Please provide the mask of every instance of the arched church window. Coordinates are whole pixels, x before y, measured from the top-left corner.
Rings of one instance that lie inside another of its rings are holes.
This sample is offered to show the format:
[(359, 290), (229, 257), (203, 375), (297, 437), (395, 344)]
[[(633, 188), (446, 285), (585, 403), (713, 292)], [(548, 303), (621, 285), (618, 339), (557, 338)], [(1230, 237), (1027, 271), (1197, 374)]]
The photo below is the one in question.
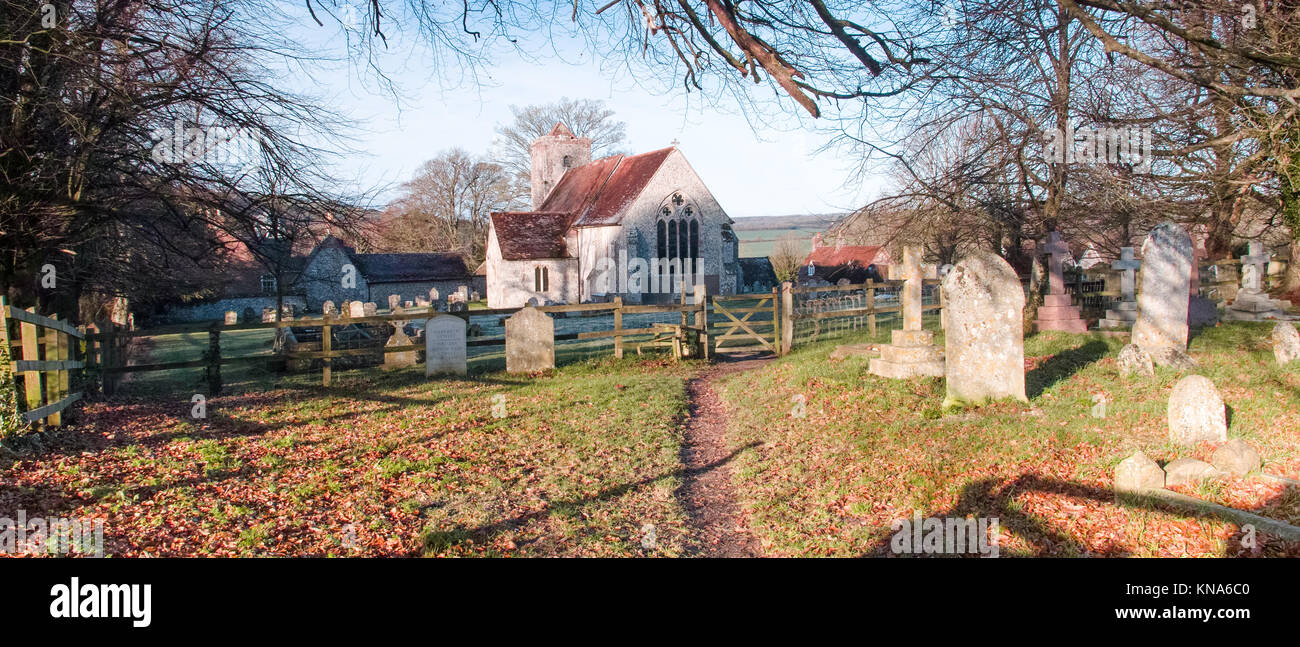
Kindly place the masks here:
[(697, 220), (693, 219), (689, 223), (690, 247), (690, 258), (695, 259), (699, 258), (699, 224)]
[(686, 258), (690, 258), (690, 248), (689, 227), (687, 222), (683, 220), (680, 222), (679, 233), (680, 257)]
[(534, 271), (535, 287), (535, 292), (544, 293), (549, 290), (549, 271), (547, 267), (537, 266)]
[(675, 219), (668, 222), (668, 253), (667, 258), (671, 259), (679, 257), (678, 252), (678, 223)]
[(657, 237), (657, 252), (658, 258), (662, 259), (667, 257), (666, 237), (666, 224), (664, 220), (659, 220), (656, 225)]

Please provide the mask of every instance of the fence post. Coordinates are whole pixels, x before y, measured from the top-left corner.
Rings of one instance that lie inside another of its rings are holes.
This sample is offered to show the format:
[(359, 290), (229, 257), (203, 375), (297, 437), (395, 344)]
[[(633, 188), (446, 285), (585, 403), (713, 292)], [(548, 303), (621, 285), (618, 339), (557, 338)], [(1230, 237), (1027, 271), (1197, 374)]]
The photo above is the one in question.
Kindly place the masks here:
[(614, 340), (614, 354), (616, 359), (623, 359), (623, 338), (621, 332), (623, 327), (622, 322), (622, 314), (623, 302), (620, 296), (613, 297), (613, 303), (615, 307), (614, 312), (613, 323), (615, 335)]
[[(55, 328), (46, 328), (45, 341), (45, 360), (57, 362), (64, 359), (60, 353), (60, 340), (61, 332)], [(44, 372), (46, 391), (47, 405), (59, 402), (64, 395), (60, 391), (61, 377), (58, 369), (50, 372)], [(62, 421), (61, 411), (52, 414), (46, 418), (46, 423), (50, 426), (61, 426)], [(52, 314), (49, 318), (58, 321), (58, 314)]]
[(787, 354), (792, 349), (794, 332), (793, 319), (793, 302), (792, 283), (787, 281), (781, 284), (781, 293), (780, 312), (781, 316), (780, 331), (781, 335), (779, 351), (781, 355)]
[(870, 337), (874, 340), (877, 334), (877, 318), (875, 312), (875, 284), (873, 279), (868, 279), (866, 283), (866, 303), (868, 310), (868, 328)]
[[(322, 377), (322, 384), (325, 388), (330, 386), (332, 377), (332, 358), (330, 353), (332, 353), (332, 327), (329, 323), (332, 318), (331, 313), (326, 313), (322, 315), (325, 322), (322, 326), (322, 350), (325, 354), (323, 358)], [(426, 335), (429, 333), (426, 329)]]
[(707, 361), (710, 357), (709, 346), (707, 311), (708, 298), (706, 285), (702, 283), (697, 283), (694, 288), (694, 298), (697, 309), (694, 319), (694, 326), (699, 329), (698, 336), (702, 359)]
[[(39, 342), (37, 328), (34, 324), (26, 322), (20, 322), (22, 356), (17, 359), (39, 361)], [(40, 373), (29, 372), (23, 374), (27, 411), (33, 411), (41, 407), (42, 390)], [(35, 316), (35, 308), (27, 308), (26, 311)]]
[(221, 361), (220, 338), (221, 332), (220, 323), (214, 323), (209, 330), (209, 345), (207, 356), (206, 376), (208, 387), (208, 393), (210, 397), (218, 395), (222, 387), (222, 381), (220, 369)]
[(111, 369), (115, 367), (116, 341), (116, 324), (109, 319), (103, 321), (99, 327), (101, 331), (100, 352), (101, 391), (105, 397), (111, 397), (115, 391), (115, 374), (110, 373)]

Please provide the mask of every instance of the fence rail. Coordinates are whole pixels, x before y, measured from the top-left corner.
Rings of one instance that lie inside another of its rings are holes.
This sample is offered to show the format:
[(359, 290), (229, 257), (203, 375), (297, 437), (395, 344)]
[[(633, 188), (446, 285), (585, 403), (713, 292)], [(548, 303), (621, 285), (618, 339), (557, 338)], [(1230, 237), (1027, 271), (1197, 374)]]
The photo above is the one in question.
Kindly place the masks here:
[[(81, 392), (72, 392), (72, 372), (83, 369), (85, 363), (75, 358), (80, 352), (79, 340), (84, 340), (85, 334), (54, 316), (37, 315), (34, 308), (21, 309), (8, 305), (5, 297), (0, 297), (0, 332), (3, 336), (3, 344), (11, 359), (10, 366), (16, 388), (21, 384), (19, 403), (21, 416), (28, 424), (42, 424), (53, 427), (63, 425), (63, 411), (83, 396)], [(16, 327), (17, 335), (11, 330)]]

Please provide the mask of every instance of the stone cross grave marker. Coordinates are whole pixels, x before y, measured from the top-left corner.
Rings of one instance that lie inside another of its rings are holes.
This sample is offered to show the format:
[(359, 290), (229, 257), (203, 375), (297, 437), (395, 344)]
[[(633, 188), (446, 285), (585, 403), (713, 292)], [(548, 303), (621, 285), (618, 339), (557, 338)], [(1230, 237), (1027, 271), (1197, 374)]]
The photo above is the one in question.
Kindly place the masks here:
[(1053, 330), (1080, 333), (1087, 332), (1087, 323), (1081, 318), (1079, 308), (1071, 304), (1071, 297), (1066, 291), (1063, 273), (1065, 259), (1073, 259), (1068, 243), (1062, 241), (1059, 232), (1053, 231), (1048, 234), (1044, 250), (1048, 255), (1048, 270), (1049, 294), (1045, 296), (1043, 304), (1039, 307), (1035, 324), (1037, 330)]
[(938, 348), (933, 345), (933, 332), (922, 330), (922, 297), (923, 275), (921, 265), (921, 248), (907, 245), (903, 251), (903, 274), (905, 282), (902, 292), (903, 330), (891, 330), (891, 343), (881, 347), (881, 357), (870, 359), (868, 369), (870, 373), (884, 377), (903, 379), (922, 376), (942, 376), (944, 372), (944, 363)]
[[(414, 349), (405, 351), (391, 352), (385, 352), (383, 366), (384, 370), (393, 370), (413, 366), (418, 363), (418, 352)], [(394, 333), (385, 344), (386, 348), (412, 345), (412, 341), (406, 334), (404, 329), (405, 321), (395, 321), (394, 326)]]
[(465, 320), (457, 316), (442, 314), (436, 314), (426, 321), (425, 329), (426, 363), (426, 377), (441, 374), (466, 375), (467, 371), (466, 336), (467, 326)]
[(1242, 290), (1258, 293), (1262, 291), (1264, 271), (1270, 259), (1270, 255), (1258, 241), (1250, 241), (1248, 245), (1248, 253), (1240, 258), (1242, 265)]
[(1141, 266), (1141, 261), (1134, 258), (1134, 247), (1122, 247), (1120, 259), (1112, 262), (1110, 267), (1121, 272), (1120, 284), (1121, 300), (1115, 304), (1115, 308), (1106, 310), (1105, 317), (1099, 323), (1099, 327), (1110, 329), (1131, 327), (1137, 318), (1136, 283), (1136, 272)]

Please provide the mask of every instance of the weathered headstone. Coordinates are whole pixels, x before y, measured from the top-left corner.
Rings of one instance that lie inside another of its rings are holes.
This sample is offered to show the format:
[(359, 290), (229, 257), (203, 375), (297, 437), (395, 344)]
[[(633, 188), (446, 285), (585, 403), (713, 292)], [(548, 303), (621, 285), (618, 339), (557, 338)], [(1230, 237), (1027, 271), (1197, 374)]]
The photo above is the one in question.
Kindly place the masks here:
[(441, 374), (465, 375), (467, 371), (466, 338), (466, 323), (464, 319), (452, 315), (436, 314), (426, 321), (424, 336), (426, 348), (426, 376)]
[(1211, 461), (1214, 467), (1223, 472), (1239, 476), (1243, 476), (1261, 468), (1261, 456), (1252, 446), (1237, 437), (1228, 441), (1214, 452)]
[(1026, 401), (1023, 350), (1023, 327), (1022, 312), (1025, 300), (1023, 288), (1014, 270), (1003, 258), (982, 250), (962, 259), (944, 278), (942, 287), (947, 307), (945, 346), (947, 394), (944, 404), (980, 403), (1002, 398)]
[(480, 301), (481, 297), (480, 293), (476, 291), (472, 291), (470, 295), (470, 301)]
[(349, 311), (349, 316), (353, 318), (366, 317), (365, 304), (359, 301), (352, 301), (348, 303)]
[(1249, 253), (1241, 258), (1241, 286), (1234, 300), (1225, 310), (1224, 319), (1235, 321), (1257, 321), (1271, 319), (1279, 319), (1285, 317), (1285, 303), (1271, 299), (1264, 289), (1264, 276), (1271, 256), (1259, 241), (1250, 241), (1249, 246)]
[(362, 304), (362, 308), (363, 316), (368, 317), (372, 317), (377, 316), (377, 304), (373, 302), (366, 302)]
[(1087, 323), (1081, 318), (1079, 307), (1072, 305), (1072, 298), (1065, 289), (1063, 270), (1066, 259), (1073, 260), (1068, 244), (1062, 241), (1059, 232), (1051, 231), (1048, 236), (1044, 250), (1048, 255), (1048, 272), (1049, 294), (1045, 295), (1043, 304), (1038, 308), (1035, 329), (1039, 331), (1052, 330), (1079, 333), (1087, 332)]
[(334, 302), (330, 300), (325, 300), (322, 305), (322, 314), (327, 315), (338, 315), (338, 310)]
[(266, 307), (262, 309), (261, 318), (262, 322), (273, 322), (276, 320), (275, 315), (276, 310), (272, 307)]
[(1178, 356), (1185, 356), (1188, 339), (1187, 315), (1189, 304), (1189, 285), (1192, 260), (1192, 243), (1187, 233), (1175, 223), (1167, 222), (1159, 225), (1152, 230), (1143, 245), (1142, 287), (1138, 297), (1139, 316), (1133, 328), (1131, 341), (1151, 355), (1154, 362), (1161, 365), (1167, 365), (1176, 361)]
[(1221, 442), (1226, 440), (1226, 411), (1224, 402), (1214, 384), (1206, 376), (1190, 375), (1181, 379), (1174, 387), (1169, 399), (1167, 410), (1170, 440), (1177, 444), (1191, 445), (1201, 441)]
[(1279, 365), (1285, 365), (1300, 358), (1300, 336), (1294, 324), (1288, 321), (1280, 321), (1274, 326), (1271, 337), (1275, 358)]
[(905, 283), (902, 290), (903, 330), (891, 330), (891, 344), (880, 347), (882, 357), (869, 360), (869, 372), (879, 376), (900, 379), (924, 376), (944, 376), (944, 361), (938, 348), (933, 345), (933, 331), (922, 330), (922, 289), (921, 248), (907, 245), (903, 252), (903, 272)]
[(440, 298), (440, 294), (436, 287), (429, 290), (429, 301), (434, 303), (438, 302)]
[[(385, 352), (383, 367), (386, 370), (400, 369), (416, 365), (418, 361), (418, 350), (407, 350), (406, 351), (390, 352)], [(412, 345), (412, 341), (406, 334), (404, 328), (405, 321), (396, 321), (394, 327), (394, 332), (384, 346), (388, 348)]]
[(1204, 245), (1204, 237), (1198, 237), (1194, 244), (1192, 265), (1190, 277), (1188, 322), (1190, 326), (1201, 326), (1212, 325), (1218, 322), (1219, 316), (1217, 305), (1210, 299), (1200, 295), (1200, 264), (1208, 255)]
[(1114, 488), (1121, 492), (1139, 492), (1150, 489), (1162, 489), (1165, 484), (1165, 474), (1158, 464), (1153, 461), (1142, 452), (1138, 451), (1118, 464), (1115, 471)]
[(1141, 266), (1141, 262), (1134, 257), (1134, 249), (1130, 247), (1122, 247), (1120, 259), (1112, 262), (1111, 267), (1120, 272), (1120, 286), (1121, 298), (1115, 305), (1113, 309), (1107, 309), (1104, 317), (1099, 323), (1099, 327), (1104, 329), (1131, 328), (1138, 316), (1138, 305), (1136, 293), (1136, 272)]
[(390, 294), (388, 297), (388, 306), (389, 310), (396, 310), (400, 305), (401, 300), (399, 295), (395, 294)]
[(1164, 469), (1166, 476), (1166, 486), (1176, 486), (1189, 484), (1218, 475), (1218, 472), (1213, 465), (1199, 460), (1185, 457), (1174, 460), (1167, 464)]
[(507, 319), (505, 325), (507, 371), (511, 373), (526, 373), (550, 369), (554, 368), (554, 323), (551, 317), (533, 307), (525, 307)]
[(226, 312), (224, 318), (224, 325), (234, 325), (238, 323), (238, 313), (232, 310)]
[(1086, 270), (1104, 262), (1099, 252), (1091, 246), (1086, 249), (1079, 262), (1079, 266), (1083, 269)]
[(1117, 360), (1120, 374), (1125, 378), (1135, 374), (1144, 377), (1154, 376), (1154, 367), (1150, 355), (1134, 344), (1127, 344), (1121, 350)]

